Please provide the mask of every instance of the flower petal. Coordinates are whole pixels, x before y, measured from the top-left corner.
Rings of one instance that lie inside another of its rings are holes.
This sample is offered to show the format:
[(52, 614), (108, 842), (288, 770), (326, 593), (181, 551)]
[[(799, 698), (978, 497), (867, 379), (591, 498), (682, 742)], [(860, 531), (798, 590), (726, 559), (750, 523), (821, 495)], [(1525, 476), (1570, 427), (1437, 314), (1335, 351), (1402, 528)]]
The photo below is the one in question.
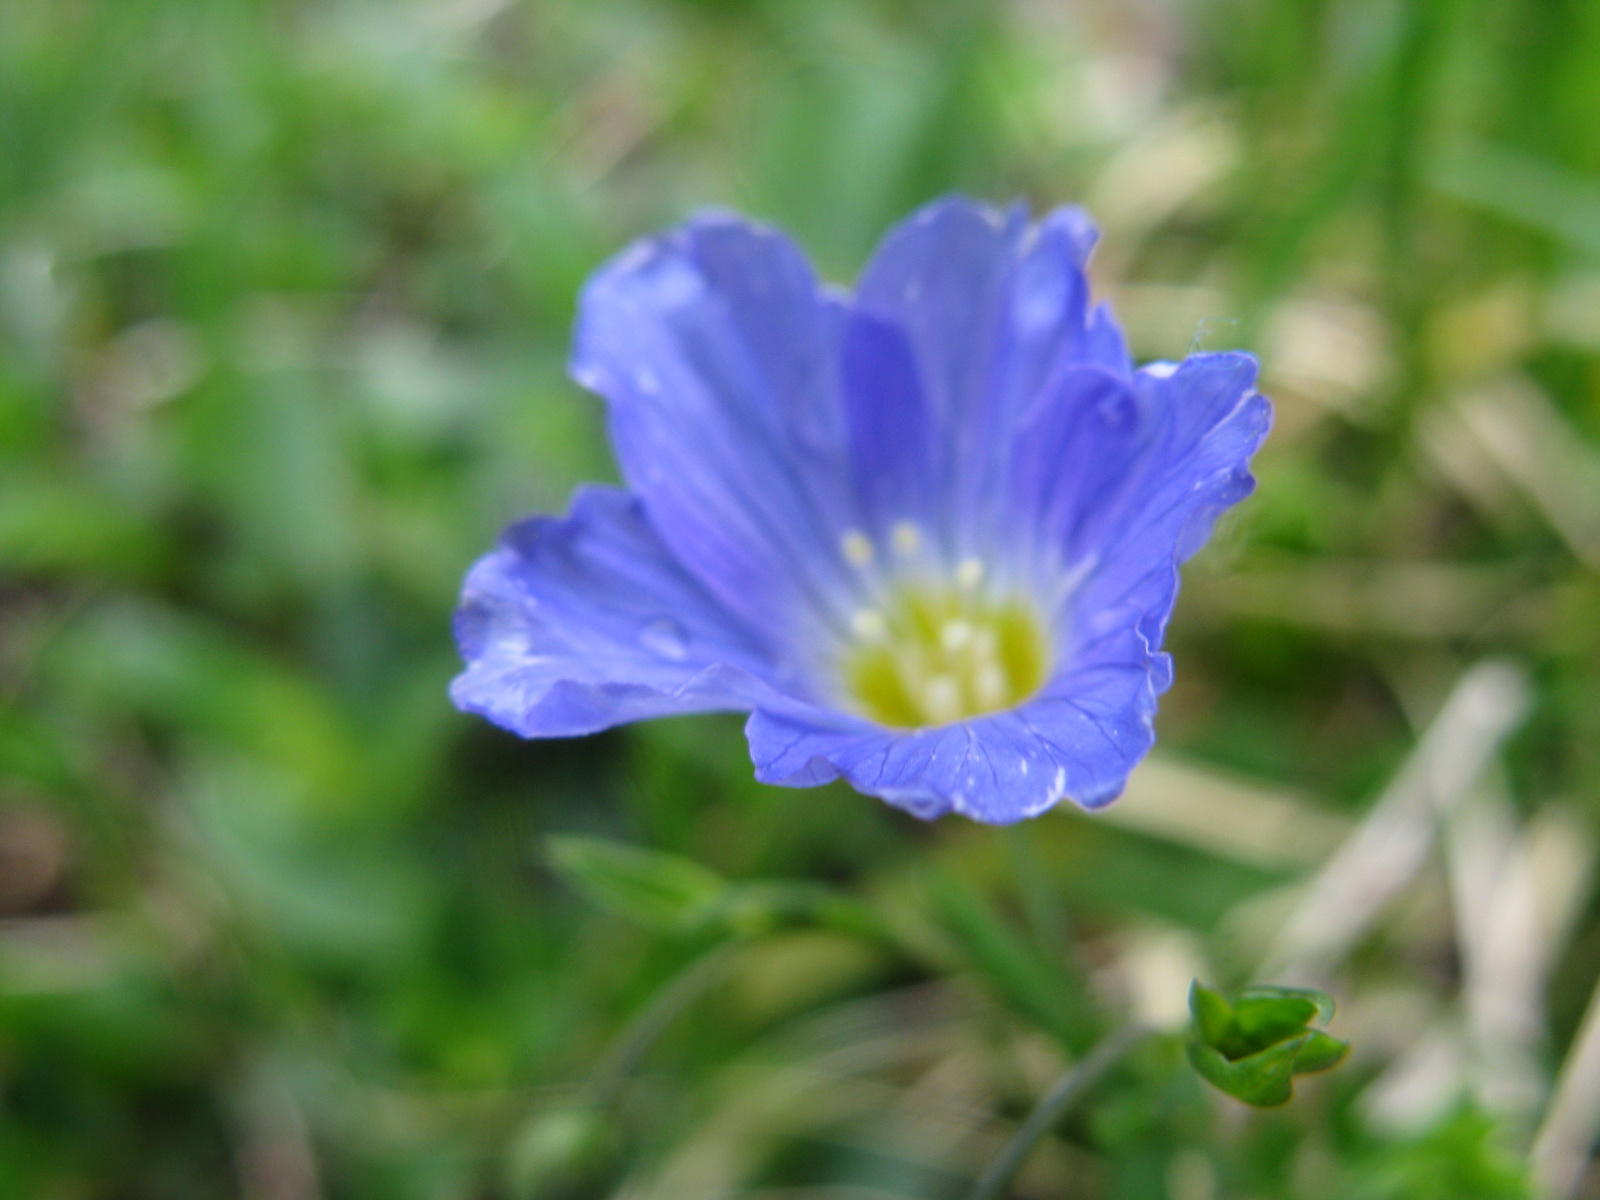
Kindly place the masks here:
[(1218, 515), (1254, 490), (1248, 462), (1271, 428), (1271, 404), (1253, 389), (1258, 365), (1247, 353), (1194, 355), (1179, 365), (1159, 364), (1141, 369), (1132, 382), (1150, 432), (1120, 487), (1092, 516), (1083, 541), (1098, 546), (1097, 565), (1070, 603), (1085, 617), (1087, 636), (1095, 637), (1132, 619), (1152, 647), (1159, 645), (1178, 590), (1177, 567), (1203, 545)]
[(846, 317), (841, 366), (841, 388), (849, 440), (852, 479), (864, 529), (881, 542), (888, 540), (896, 522), (906, 519), (942, 533), (941, 500), (934, 487), (938, 447), (935, 428), (909, 342), (898, 326), (854, 311)]
[(877, 796), (926, 820), (954, 811), (985, 823), (1006, 824), (1036, 815), (1067, 798), (1085, 808), (1101, 807), (1121, 793), (1129, 772), (1151, 746), (1155, 694), (1145, 645), (1129, 629), (1120, 643), (1103, 639), (1093, 660), (1086, 658), (1052, 682), (1044, 693), (1016, 709), (926, 730), (891, 731), (840, 715), (757, 709), (745, 727), (759, 780), (787, 786), (813, 786), (841, 776), (860, 792)]
[(592, 732), (623, 722), (676, 713), (747, 709), (773, 692), (762, 680), (780, 675), (761, 642), (678, 565), (657, 538), (636, 498), (615, 488), (580, 488), (567, 518), (533, 518), (508, 528), (498, 548), (479, 561), (468, 575), (454, 628), (467, 668), (452, 684), (451, 696), (460, 709), (477, 713), (525, 737), (567, 736)]
[(1094, 535), (1104, 524), (1104, 514), (1122, 494), (1131, 471), (1154, 439), (1153, 421), (1129, 380), (1095, 366), (1072, 366), (1056, 374), (1013, 433), (1005, 484), (1007, 525), (1012, 540), (1026, 548), (1023, 556), (1033, 571), (1033, 586), (1042, 599), (1062, 599), (1079, 579), (1081, 571), (1098, 556)]
[(1058, 371), (1073, 365), (1095, 366), (1126, 378), (1132, 372), (1123, 336), (1106, 302), (1090, 308), (1086, 265), (1099, 233), (1088, 216), (1080, 207), (1062, 207), (1051, 212), (1029, 233), (1009, 287), (1006, 333), (1009, 343), (1003, 350), (1009, 373), (1002, 385), (1012, 394), (1011, 410), (1030, 402)]
[(911, 349), (935, 450), (928, 456), (931, 479), (923, 491), (941, 501), (938, 510), (924, 515), (957, 541), (957, 554), (980, 553), (995, 541), (1001, 516), (997, 508), (1013, 429), (1054, 375), (1074, 365), (1096, 366), (1124, 377), (1131, 373), (1121, 335), (1105, 306), (1091, 310), (1084, 266), (1097, 234), (1082, 209), (1059, 208), (1030, 230), (1021, 205), (1004, 212), (956, 196), (933, 203), (890, 232), (863, 274), (856, 299), (860, 312), (901, 329)]
[(908, 338), (921, 371), (928, 404), (953, 433), (990, 390), (998, 342), (1022, 242), (1027, 231), (1026, 214), (1020, 204), (1004, 211), (953, 196), (924, 207), (886, 235), (861, 276), (856, 295), (861, 310), (900, 326)]
[(782, 235), (731, 216), (710, 213), (658, 238), (637, 243), (598, 272), (583, 293), (572, 364), (574, 377), (609, 400), (611, 433), (623, 475), (673, 555), (728, 607), (754, 627), (802, 641), (816, 632), (807, 625), (831, 617), (850, 574), (839, 541), (855, 522), (837, 385), (842, 304), (825, 296), (803, 255)]

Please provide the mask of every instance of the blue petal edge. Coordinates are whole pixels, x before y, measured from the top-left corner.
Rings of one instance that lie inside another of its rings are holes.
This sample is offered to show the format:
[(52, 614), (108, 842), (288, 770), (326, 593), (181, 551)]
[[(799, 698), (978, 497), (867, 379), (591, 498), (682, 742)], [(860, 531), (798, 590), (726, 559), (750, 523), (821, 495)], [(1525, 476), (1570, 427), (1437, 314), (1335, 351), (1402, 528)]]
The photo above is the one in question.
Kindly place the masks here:
[(454, 704), (526, 737), (572, 736), (654, 716), (717, 710), (746, 710), (772, 693), (767, 681), (778, 671), (761, 642), (683, 570), (659, 542), (636, 497), (619, 489), (594, 486), (579, 489), (566, 518), (536, 517), (509, 527), (496, 548), (468, 572), (454, 630), (467, 667), (451, 685)]

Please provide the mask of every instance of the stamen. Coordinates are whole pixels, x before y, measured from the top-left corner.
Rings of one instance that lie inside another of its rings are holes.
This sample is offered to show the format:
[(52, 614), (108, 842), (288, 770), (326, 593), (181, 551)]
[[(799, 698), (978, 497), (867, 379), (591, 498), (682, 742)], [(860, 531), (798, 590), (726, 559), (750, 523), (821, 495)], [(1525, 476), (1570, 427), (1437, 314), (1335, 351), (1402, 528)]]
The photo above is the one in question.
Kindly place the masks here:
[(915, 553), (920, 545), (921, 537), (920, 529), (915, 523), (908, 520), (902, 520), (895, 524), (891, 533), (892, 544), (896, 552), (903, 557), (909, 557)]
[(973, 639), (974, 631), (971, 622), (961, 619), (955, 619), (946, 622), (940, 630), (940, 643), (947, 652), (954, 653), (966, 646)]
[(841, 553), (848, 563), (856, 567), (864, 567), (873, 561), (875, 554), (874, 546), (870, 539), (861, 531), (852, 529), (843, 534), (840, 540)]
[(852, 630), (857, 637), (869, 641), (880, 640), (886, 636), (887, 628), (883, 615), (874, 610), (863, 609), (856, 612), (851, 619)]
[[(894, 580), (873, 606), (856, 610), (849, 618), (850, 637), (840, 649), (840, 682), (849, 703), (864, 715), (888, 727), (912, 729), (941, 725), (1010, 708), (1029, 700), (1047, 680), (1053, 660), (1047, 626), (1026, 596), (999, 596), (974, 586), (962, 587), (959, 568), (942, 582), (924, 577)], [(982, 574), (979, 560), (969, 560), (979, 571), (967, 567), (966, 578)]]
[(934, 724), (947, 724), (956, 720), (962, 715), (960, 687), (955, 679), (947, 675), (937, 675), (927, 679), (921, 690), (922, 706)]
[(984, 709), (993, 710), (1003, 706), (1008, 695), (1008, 682), (1003, 668), (995, 661), (980, 663), (974, 673), (973, 690), (978, 704)]

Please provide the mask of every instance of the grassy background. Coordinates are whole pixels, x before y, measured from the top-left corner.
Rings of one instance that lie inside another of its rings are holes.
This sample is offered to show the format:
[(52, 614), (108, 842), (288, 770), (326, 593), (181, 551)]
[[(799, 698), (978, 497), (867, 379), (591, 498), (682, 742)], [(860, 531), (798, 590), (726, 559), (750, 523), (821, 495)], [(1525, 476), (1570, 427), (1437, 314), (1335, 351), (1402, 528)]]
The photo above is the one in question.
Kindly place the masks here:
[[(0, 8), (0, 1194), (54, 1200), (754, 1196), (843, 1200), (956, 1196), (1104, 1013), (1168, 1014), (1194, 972), (1235, 985), (1251, 978), (1304, 879), (1389, 784), (1465, 668), (1503, 656), (1531, 683), (1529, 710), (1429, 857), (1366, 882), (1396, 897), (1330, 968), (1356, 1058), (1280, 1113), (1247, 1114), (1204, 1092), (1166, 1041), (1150, 1046), (1045, 1144), (1018, 1185), (1019, 1195), (1164, 1200), (1517, 1197), (1522, 1158), (1600, 970), (1600, 914), (1587, 885), (1600, 783), (1600, 7), (1585, 0), (814, 0), (117, 0), (12, 0)], [(462, 572), (504, 522), (613, 472), (592, 401), (562, 374), (574, 296), (587, 271), (631, 237), (708, 203), (734, 206), (791, 228), (832, 278), (848, 281), (882, 230), (915, 203), (955, 187), (986, 197), (1089, 203), (1107, 230), (1095, 270), (1144, 359), (1242, 345), (1260, 352), (1279, 418), (1252, 498), (1190, 569), (1171, 638), (1179, 678), (1161, 713), (1162, 754), (1115, 821), (1050, 815), (1019, 838), (953, 821), (926, 827), (839, 787), (798, 793), (753, 785), (736, 720), (675, 720), (572, 742), (525, 744), (448, 708), (449, 615)], [(728, 951), (713, 932), (630, 919), (552, 873), (543, 839), (578, 832), (677, 853), (735, 880), (791, 879), (838, 888), (898, 932), (889, 944), (830, 921), (751, 919)], [(685, 1000), (661, 1036), (616, 1048), (619, 1030)], [(1495, 1001), (1509, 993), (1514, 1063), (1495, 1057)], [(1473, 894), (1512, 931), (1479, 936)]]

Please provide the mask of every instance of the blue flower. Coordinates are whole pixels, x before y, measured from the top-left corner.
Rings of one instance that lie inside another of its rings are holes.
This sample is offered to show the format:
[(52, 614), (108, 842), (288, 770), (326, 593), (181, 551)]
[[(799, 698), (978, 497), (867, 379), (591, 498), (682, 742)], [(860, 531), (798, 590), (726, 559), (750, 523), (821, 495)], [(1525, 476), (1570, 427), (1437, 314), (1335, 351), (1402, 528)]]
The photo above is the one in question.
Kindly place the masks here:
[(851, 295), (820, 284), (802, 253), (779, 232), (716, 212), (634, 245), (599, 270), (582, 293), (571, 371), (609, 403), (610, 433), (627, 488), (582, 487), (565, 518), (534, 517), (515, 524), (467, 576), (455, 633), (468, 667), (453, 683), (454, 703), (526, 737), (572, 736), (654, 716), (716, 710), (749, 711), (746, 732), (758, 779), (790, 787), (839, 779), (926, 819), (953, 811), (993, 824), (1019, 821), (1067, 799), (1091, 809), (1112, 801), (1152, 742), (1156, 698), (1171, 683), (1170, 657), (1158, 649), (1178, 590), (1178, 564), (1202, 546), (1216, 517), (1254, 487), (1246, 465), (1271, 423), (1248, 354), (1204, 354), (1135, 370), (1107, 305), (1091, 306), (1084, 265), (1097, 234), (1081, 209), (1061, 208), (1033, 226), (1020, 206), (1004, 212), (952, 197), (925, 207), (886, 237)]

